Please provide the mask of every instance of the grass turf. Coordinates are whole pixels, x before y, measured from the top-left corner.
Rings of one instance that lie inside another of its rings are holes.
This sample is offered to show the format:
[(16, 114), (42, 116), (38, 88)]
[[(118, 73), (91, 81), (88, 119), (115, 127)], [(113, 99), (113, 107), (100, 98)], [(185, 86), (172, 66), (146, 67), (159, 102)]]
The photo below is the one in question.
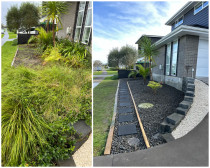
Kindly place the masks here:
[(107, 75), (117, 75), (118, 73), (118, 71), (107, 71)]
[(4, 34), (1, 34), (1, 38), (5, 37), (4, 36)]
[(9, 39), (12, 39), (17, 38), (17, 34), (16, 34), (12, 32), (8, 32), (9, 36)]
[(94, 88), (93, 93), (93, 115), (94, 119), (93, 126), (93, 154), (94, 156), (98, 156), (102, 154), (104, 150), (108, 134), (111, 121), (113, 115), (113, 111), (115, 96), (116, 91), (118, 82), (118, 80), (115, 80), (116, 76), (112, 77), (108, 77), (103, 80), (98, 86)]
[(101, 75), (102, 73), (102, 71), (95, 71), (94, 70), (93, 75)]

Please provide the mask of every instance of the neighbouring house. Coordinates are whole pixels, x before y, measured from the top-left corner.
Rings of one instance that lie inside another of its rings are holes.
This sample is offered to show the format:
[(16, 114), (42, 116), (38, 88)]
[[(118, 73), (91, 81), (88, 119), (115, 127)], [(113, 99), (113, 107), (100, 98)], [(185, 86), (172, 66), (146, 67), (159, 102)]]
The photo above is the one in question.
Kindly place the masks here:
[(165, 24), (171, 26), (171, 32), (154, 43), (158, 47), (159, 53), (155, 59), (156, 65), (152, 70), (153, 78), (155, 81), (162, 82), (166, 84), (170, 85), (182, 91), (182, 87), (185, 77), (202, 78), (208, 77), (208, 71), (209, 67), (208, 62), (209, 58), (209, 43), (208, 39), (209, 29), (209, 20), (208, 22), (209, 14), (208, 15), (209, 9), (208, 1), (204, 1), (200, 2), (196, 1), (186, 3), (174, 16), (172, 16)]
[[(153, 44), (157, 41), (161, 39), (163, 36), (151, 35), (144, 35), (146, 34), (143, 35), (137, 40), (135, 44), (139, 45), (138, 46), (138, 51), (142, 50), (141, 49), (140, 42), (142, 39), (142, 38), (146, 36), (147, 37), (150, 39), (151, 39), (151, 43)], [(149, 67), (149, 62), (150, 61), (146, 60), (145, 59), (140, 53), (139, 51), (138, 53), (138, 57), (139, 57), (136, 62), (136, 64), (141, 64), (142, 66), (145, 62), (146, 63), (146, 67)]]
[(61, 16), (61, 20), (63, 29), (58, 31), (57, 33), (57, 37), (60, 38), (68, 38), (68, 39), (76, 42), (80, 42), (87, 45), (91, 46), (92, 40), (92, 2), (90, 1), (81, 1), (79, 2), (75, 1), (71, 1), (73, 2), (68, 2), (69, 4), (67, 13), (66, 13)]

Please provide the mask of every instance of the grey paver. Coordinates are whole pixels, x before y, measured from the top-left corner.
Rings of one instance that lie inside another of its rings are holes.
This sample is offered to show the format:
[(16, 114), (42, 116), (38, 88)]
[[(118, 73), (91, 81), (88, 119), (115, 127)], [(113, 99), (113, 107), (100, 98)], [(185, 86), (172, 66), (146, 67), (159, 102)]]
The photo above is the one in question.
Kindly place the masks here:
[(137, 126), (133, 124), (129, 124), (127, 125), (123, 125), (118, 127), (118, 136), (125, 135), (136, 134), (137, 132), (136, 127)]
[(119, 122), (128, 122), (133, 120), (134, 119), (132, 114), (127, 114), (129, 115), (120, 115), (119, 118)]
[(128, 107), (126, 108), (119, 108), (118, 111), (120, 113), (129, 113), (133, 112), (133, 109)]
[(131, 103), (129, 102), (123, 102), (121, 103), (120, 101), (120, 106), (131, 106)]

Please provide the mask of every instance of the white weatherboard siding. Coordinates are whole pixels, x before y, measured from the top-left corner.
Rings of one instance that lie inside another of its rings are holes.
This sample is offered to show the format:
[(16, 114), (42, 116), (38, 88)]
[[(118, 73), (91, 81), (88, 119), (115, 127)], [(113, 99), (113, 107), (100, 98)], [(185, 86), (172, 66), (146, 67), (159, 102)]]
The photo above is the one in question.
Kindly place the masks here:
[(199, 39), (198, 51), (197, 64), (196, 77), (208, 77), (208, 71), (209, 65), (208, 66), (209, 59), (208, 61), (209, 57), (209, 50), (208, 45), (209, 47), (208, 40), (200, 38)]

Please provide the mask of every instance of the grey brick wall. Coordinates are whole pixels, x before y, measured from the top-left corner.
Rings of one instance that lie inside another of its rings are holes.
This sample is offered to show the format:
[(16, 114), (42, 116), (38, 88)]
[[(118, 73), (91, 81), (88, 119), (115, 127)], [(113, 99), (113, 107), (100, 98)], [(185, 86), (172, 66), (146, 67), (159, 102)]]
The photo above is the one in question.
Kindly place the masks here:
[(76, 2), (69, 2), (69, 5), (67, 13), (62, 15), (61, 17), (61, 21), (63, 26), (63, 29), (58, 31), (57, 35), (59, 39), (60, 38), (65, 38), (67, 37), (66, 32), (67, 27), (71, 27), (71, 38), (73, 38), (74, 29), (76, 16), (77, 14), (77, 6), (78, 2), (74, 1)]
[[(197, 61), (198, 48), (199, 38), (198, 36), (187, 35), (181, 38), (180, 39), (179, 49), (178, 66), (178, 71), (177, 76), (180, 77), (192, 77), (192, 68), (194, 68), (194, 73), (193, 77), (195, 77), (195, 76)], [(188, 66), (188, 71), (187, 69)]]

